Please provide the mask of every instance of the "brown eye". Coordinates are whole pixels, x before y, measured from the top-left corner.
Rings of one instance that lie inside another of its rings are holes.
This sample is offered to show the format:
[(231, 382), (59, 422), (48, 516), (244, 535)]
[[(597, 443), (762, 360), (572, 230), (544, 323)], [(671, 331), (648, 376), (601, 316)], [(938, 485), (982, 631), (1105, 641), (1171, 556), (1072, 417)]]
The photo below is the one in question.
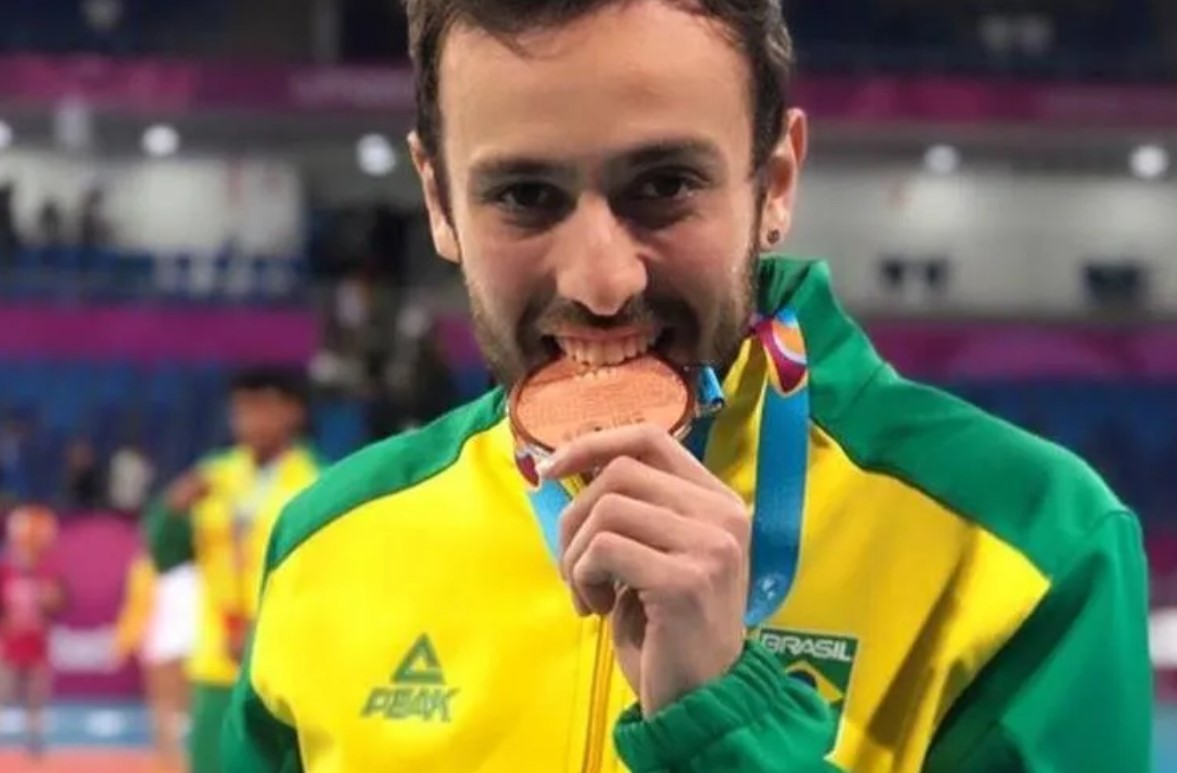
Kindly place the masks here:
[(678, 173), (662, 173), (647, 177), (638, 184), (635, 191), (635, 199), (643, 201), (672, 201), (687, 197), (695, 190), (691, 180), (685, 175)]
[(694, 195), (707, 188), (706, 180), (685, 170), (667, 169), (647, 174), (633, 181), (614, 203), (617, 213), (638, 227), (649, 229), (659, 229), (668, 227), (692, 215), (700, 208)]
[(558, 205), (560, 198), (560, 192), (553, 186), (542, 183), (520, 183), (509, 186), (499, 193), (498, 199), (507, 209), (522, 212), (541, 210), (549, 210)]

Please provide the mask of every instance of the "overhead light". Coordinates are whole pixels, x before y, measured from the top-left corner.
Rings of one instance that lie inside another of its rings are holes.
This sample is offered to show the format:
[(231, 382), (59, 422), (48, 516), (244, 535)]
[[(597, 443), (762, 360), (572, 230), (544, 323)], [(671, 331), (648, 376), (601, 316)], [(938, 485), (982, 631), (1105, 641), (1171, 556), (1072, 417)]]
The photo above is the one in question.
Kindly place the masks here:
[(387, 137), (377, 134), (368, 134), (359, 140), (356, 147), (357, 161), (359, 168), (366, 174), (374, 176), (386, 176), (396, 168), (398, 161), (397, 154)]
[(961, 164), (961, 153), (956, 147), (946, 144), (938, 144), (932, 146), (926, 151), (924, 161), (926, 168), (931, 172), (938, 175), (948, 175), (957, 171)]
[(1146, 180), (1155, 180), (1161, 178), (1168, 172), (1171, 161), (1169, 152), (1163, 147), (1155, 144), (1139, 146), (1133, 152), (1130, 159), (1131, 172), (1138, 178)]
[(165, 124), (158, 124), (150, 127), (143, 133), (142, 144), (143, 150), (147, 155), (158, 158), (167, 157), (173, 155), (178, 151), (180, 143), (180, 136), (175, 128)]
[(10, 126), (6, 122), (0, 121), (0, 150), (10, 147), (14, 138), (14, 133)]

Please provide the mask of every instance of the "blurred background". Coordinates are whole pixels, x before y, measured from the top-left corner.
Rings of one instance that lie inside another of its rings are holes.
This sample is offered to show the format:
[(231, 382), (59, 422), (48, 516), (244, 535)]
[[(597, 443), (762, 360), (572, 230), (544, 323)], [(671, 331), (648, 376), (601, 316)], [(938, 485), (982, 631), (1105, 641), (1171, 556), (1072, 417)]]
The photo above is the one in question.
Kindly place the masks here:
[[(314, 436), (321, 453), (335, 460), (368, 442), (430, 419), (485, 390), (488, 380), (470, 334), (460, 277), (432, 254), (418, 185), (402, 141), (413, 120), (403, 12), (386, 0), (0, 0), (0, 511), (27, 500), (50, 503), (62, 517), (60, 548), (76, 598), (51, 638), (58, 697), (51, 719), (54, 748), (128, 749), (148, 743), (139, 676), (132, 667), (112, 671), (109, 654), (142, 504), (205, 452), (227, 442), (225, 385), (236, 368), (259, 363), (299, 367), (314, 384)], [(1139, 513), (1146, 527), (1153, 578), (1153, 653), (1157, 671), (1157, 770), (1177, 771), (1177, 245), (1177, 2), (1160, 0), (785, 0), (802, 62), (795, 99), (814, 119), (813, 144), (790, 252), (829, 259), (840, 293), (902, 372), (943, 386), (1085, 455)], [(0, 760), (21, 729), (19, 715), (0, 714)]]

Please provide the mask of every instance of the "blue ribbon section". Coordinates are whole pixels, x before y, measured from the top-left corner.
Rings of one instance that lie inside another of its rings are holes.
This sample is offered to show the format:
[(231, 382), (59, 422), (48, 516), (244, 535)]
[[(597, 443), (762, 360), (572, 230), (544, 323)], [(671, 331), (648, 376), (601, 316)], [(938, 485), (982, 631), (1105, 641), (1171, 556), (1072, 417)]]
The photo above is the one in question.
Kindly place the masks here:
[(543, 480), (538, 488), (529, 490), (528, 495), (550, 554), (558, 562), (561, 557), (560, 534), (560, 517), (572, 500), (571, 494), (557, 481)]
[(809, 394), (807, 388), (802, 388), (787, 397), (776, 392), (770, 384), (766, 388), (761, 424), (751, 554), (750, 582), (745, 623), (748, 627), (757, 627), (775, 614), (784, 602), (793, 583), (798, 565), (808, 457)]

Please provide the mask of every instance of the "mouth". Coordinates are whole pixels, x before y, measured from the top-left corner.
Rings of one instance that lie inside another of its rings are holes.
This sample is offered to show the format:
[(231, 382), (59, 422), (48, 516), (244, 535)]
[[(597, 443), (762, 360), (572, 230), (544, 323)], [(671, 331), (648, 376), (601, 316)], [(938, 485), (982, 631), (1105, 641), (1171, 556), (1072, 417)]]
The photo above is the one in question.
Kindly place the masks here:
[(650, 353), (666, 354), (673, 340), (673, 329), (659, 328), (634, 328), (614, 330), (564, 330), (543, 337), (543, 342), (553, 360), (565, 357), (578, 364), (592, 368), (618, 365), (633, 360)]

